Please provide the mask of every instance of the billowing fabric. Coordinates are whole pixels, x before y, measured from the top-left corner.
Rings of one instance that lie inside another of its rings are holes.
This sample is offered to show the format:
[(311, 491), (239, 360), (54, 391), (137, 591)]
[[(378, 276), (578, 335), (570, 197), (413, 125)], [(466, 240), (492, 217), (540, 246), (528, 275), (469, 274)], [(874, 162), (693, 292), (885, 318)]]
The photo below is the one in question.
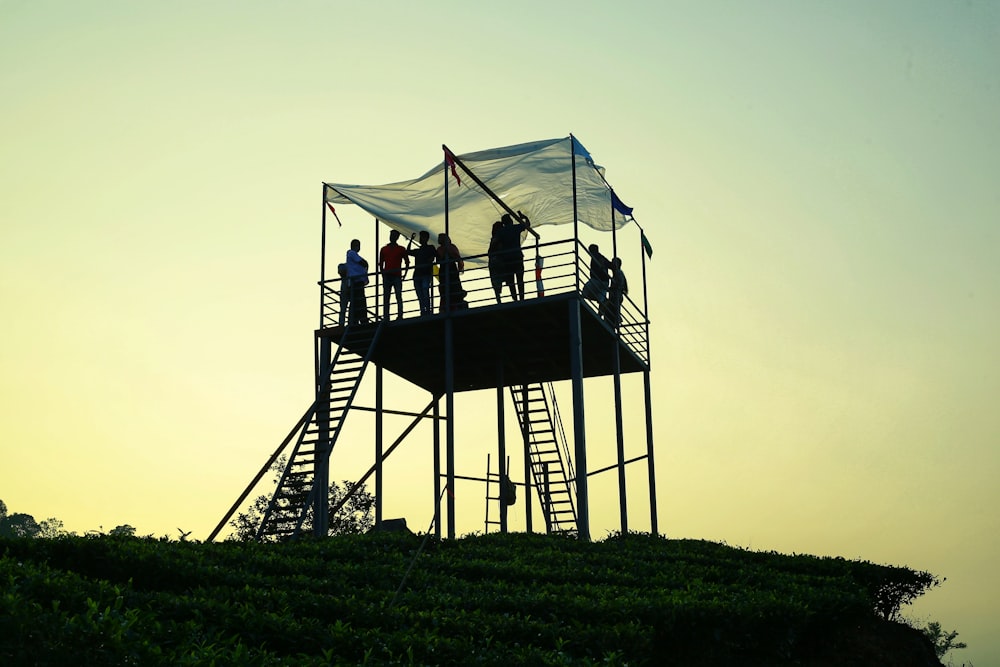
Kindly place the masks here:
[[(564, 137), (457, 155), (460, 161), (512, 209), (529, 215), (533, 228), (573, 223), (573, 165), (575, 160), (578, 221), (596, 230), (607, 231), (621, 227), (631, 220), (631, 210), (615, 197), (603, 178), (603, 168), (596, 166), (585, 149), (574, 137)], [(438, 232), (445, 232), (446, 210), (450, 236), (465, 257), (487, 253), (493, 223), (506, 211), (459, 166), (449, 167), (442, 152), (441, 161), (424, 175), (412, 180), (373, 186), (327, 183), (326, 202), (336, 204), (355, 204), (403, 235), (402, 243), (413, 233), (428, 229), (435, 244)], [(445, 201), (447, 178), (447, 208)], [(544, 242), (544, 230), (539, 230)]]

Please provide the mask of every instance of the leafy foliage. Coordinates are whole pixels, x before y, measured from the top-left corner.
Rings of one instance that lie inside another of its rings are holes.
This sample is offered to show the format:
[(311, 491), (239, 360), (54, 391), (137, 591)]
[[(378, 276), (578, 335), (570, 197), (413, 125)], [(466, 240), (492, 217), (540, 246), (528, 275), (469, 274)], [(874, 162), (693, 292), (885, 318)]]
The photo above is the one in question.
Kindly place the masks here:
[(41, 532), (41, 528), (33, 516), (25, 513), (16, 513), (5, 516), (0, 524), (0, 535), (12, 537), (36, 537)]
[(933, 645), (936, 655), (939, 659), (944, 657), (949, 651), (953, 650), (966, 648), (967, 644), (963, 642), (957, 641), (958, 631), (947, 631), (943, 630), (941, 624), (937, 622), (931, 621), (921, 631)]
[[(329, 507), (341, 508), (329, 517), (328, 535), (363, 534), (373, 527), (375, 498), (364, 487), (356, 488), (354, 483), (344, 479), (342, 484), (332, 481), (328, 489)], [(258, 527), (266, 514), (270, 501), (269, 496), (261, 495), (254, 499), (245, 512), (240, 512), (230, 523), (234, 530), (229, 539), (240, 541), (248, 541), (255, 540)], [(278, 486), (283, 471), (287, 464), (287, 458), (281, 457), (271, 466), (274, 486)], [(303, 528), (308, 530), (311, 525), (309, 514)]]
[[(806, 664), (829, 628), (850, 628), (879, 614), (872, 581), (888, 587), (913, 575), (910, 570), (832, 558), (751, 552), (708, 542), (628, 535), (593, 543), (535, 535), (486, 535), (447, 541), (430, 540), (420, 552), (421, 537), (406, 533), (378, 533), (276, 544), (183, 542), (114, 536), (64, 537), (52, 540), (0, 539), (0, 664), (178, 664), (321, 665), (335, 664), (574, 665), (779, 665)], [(409, 570), (396, 604), (389, 604)]]

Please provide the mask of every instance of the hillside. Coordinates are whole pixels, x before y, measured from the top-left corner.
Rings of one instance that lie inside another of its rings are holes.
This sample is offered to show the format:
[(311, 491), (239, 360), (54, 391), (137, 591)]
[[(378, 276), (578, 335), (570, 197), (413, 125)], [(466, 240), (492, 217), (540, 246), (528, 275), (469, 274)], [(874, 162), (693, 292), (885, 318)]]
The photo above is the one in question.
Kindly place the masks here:
[(235, 543), (209, 544), (108, 537), (0, 539), (0, 665), (126, 664), (221, 665), (428, 664), (451, 665), (813, 665), (820, 667), (855, 665), (940, 665), (921, 633), (892, 621), (901, 606), (938, 582), (930, 573), (843, 559), (746, 551), (710, 542), (631, 535), (593, 543), (534, 535), (488, 535), (422, 544), (418, 536), (386, 533), (275, 545)]

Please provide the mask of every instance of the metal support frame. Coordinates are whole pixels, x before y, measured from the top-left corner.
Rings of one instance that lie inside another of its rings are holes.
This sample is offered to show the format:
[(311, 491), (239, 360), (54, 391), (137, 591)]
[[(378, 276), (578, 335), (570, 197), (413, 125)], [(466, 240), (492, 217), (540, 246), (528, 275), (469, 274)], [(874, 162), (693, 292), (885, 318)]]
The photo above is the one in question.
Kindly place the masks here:
[[(497, 365), (497, 386), (496, 390), (498, 435), (498, 466), (501, 492), (504, 487), (504, 480), (507, 473), (506, 465), (507, 457), (506, 451), (505, 424), (503, 365), (501, 360)], [(508, 505), (502, 500), (499, 504), (500, 533), (508, 533)]]
[[(582, 297), (569, 300), (569, 343), (573, 412), (573, 447), (576, 470), (572, 480), (575, 484), (578, 538), (590, 542), (590, 528), (588, 482), (589, 476), (612, 468), (617, 468), (622, 532), (628, 531), (626, 465), (642, 458), (647, 459), (651, 532), (658, 535), (650, 372), (643, 372), (645, 419), (646, 454), (625, 461), (620, 363), (620, 339), (616, 334), (614, 353), (614, 398), (616, 413), (617, 464), (588, 473), (586, 443), (582, 325), (581, 321)], [(444, 330), (444, 392), (432, 396), (431, 404), (422, 415), (433, 410), (433, 480), (435, 536), (442, 538), (442, 526), (447, 525), (447, 538), (454, 539), (456, 535), (456, 516), (455, 483), (456, 479), (455, 442), (454, 330), (451, 314), (448, 310)], [(315, 350), (316, 402), (303, 417), (208, 539), (213, 539), (308, 417), (312, 409), (330, 412), (330, 396), (323, 380), (329, 372), (333, 357), (331, 339), (318, 335)], [(383, 449), (384, 432), (383, 415), (394, 411), (384, 409), (384, 370), (376, 364), (374, 464), (365, 477), (375, 474), (375, 524), (383, 520), (384, 473), (383, 462), (412, 428), (414, 424), (387, 450)], [(330, 441), (329, 419), (318, 418), (319, 439), (325, 444), (314, 465), (315, 487), (320, 491), (313, 496), (313, 528), (316, 536), (328, 533), (330, 511), (328, 494)], [(498, 467), (502, 477), (507, 453), (503, 391), (505, 384), (503, 362), (497, 368)], [(524, 449), (524, 496), (526, 530), (532, 532), (532, 489), (535, 480), (531, 470), (530, 437), (527, 427), (522, 425), (522, 441)], [(326, 195), (328, 186), (324, 182), (322, 191), (320, 284), (326, 281), (327, 237), (328, 233)], [(573, 178), (573, 236), (578, 239), (578, 224), (576, 212), (576, 158), (571, 140), (570, 150)], [(448, 170), (444, 168), (445, 210), (445, 233), (451, 235), (448, 208)], [(379, 275), (376, 271), (376, 321), (384, 312), (384, 295), (379, 293)], [(642, 256), (643, 308), (648, 313), (645, 252)], [(507, 506), (500, 504), (501, 532), (508, 532)], [(442, 520), (443, 479), (447, 488), (446, 517)], [(375, 220), (375, 257), (379, 251), (379, 221)], [(321, 288), (319, 328), (323, 327), (324, 293)], [(613, 256), (617, 256), (617, 232), (612, 225)], [(574, 266), (580, 263), (578, 243), (574, 251)], [(445, 416), (441, 416), (441, 397), (445, 398)], [(445, 437), (442, 443), (440, 423), (445, 422)], [(538, 489), (539, 502), (544, 502), (544, 489)], [(579, 290), (581, 277), (577, 269), (576, 279)], [(444, 471), (441, 460), (442, 444), (444, 448)], [(646, 321), (646, 341), (650, 340)]]
[(329, 374), (329, 370), (332, 363), (332, 342), (328, 339), (321, 339), (319, 343), (318, 370), (324, 375), (316, 375), (316, 396), (318, 435), (318, 442), (322, 443), (322, 449), (317, 448), (317, 455), (314, 462), (313, 525), (313, 535), (319, 537), (327, 535), (329, 526), (329, 466), (330, 446), (329, 416), (330, 403), (329, 384), (324, 381), (324, 377)]
[(619, 503), (620, 515), (620, 530), (623, 535), (628, 532), (627, 489), (623, 425), (620, 362), (620, 345), (617, 335), (613, 340), (614, 395), (618, 470)]
[(583, 375), (583, 352), (580, 315), (581, 301), (577, 298), (569, 301), (569, 325), (570, 329), (569, 350), (571, 366), (574, 425), (575, 461), (577, 500), (577, 516), (578, 538), (583, 541), (591, 541), (590, 532), (587, 463), (584, 398)]

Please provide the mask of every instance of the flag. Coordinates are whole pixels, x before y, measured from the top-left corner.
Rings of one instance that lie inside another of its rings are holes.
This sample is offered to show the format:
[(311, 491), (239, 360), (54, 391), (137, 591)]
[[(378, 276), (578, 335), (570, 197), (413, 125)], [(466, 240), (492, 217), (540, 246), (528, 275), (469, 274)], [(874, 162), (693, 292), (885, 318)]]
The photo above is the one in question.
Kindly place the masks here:
[(633, 208), (626, 206), (613, 190), (610, 190), (613, 209), (622, 214), (627, 220), (632, 218)]
[(593, 160), (590, 154), (575, 137), (572, 137), (572, 150), (574, 155), (579, 155), (585, 158), (587, 163), (593, 166), (594, 164)]
[(642, 247), (647, 257), (651, 259), (653, 252), (651, 245), (649, 241), (643, 232), (641, 232), (641, 241)]
[(453, 153), (445, 147), (445, 159), (446, 165), (451, 168), (451, 172), (457, 183), (460, 187), (461, 182), (456, 169), (455, 157)]
[(327, 206), (331, 212), (334, 216), (338, 223), (338, 226), (342, 226), (342, 224), (338, 217), (334, 207), (328, 202), (327, 201)]

